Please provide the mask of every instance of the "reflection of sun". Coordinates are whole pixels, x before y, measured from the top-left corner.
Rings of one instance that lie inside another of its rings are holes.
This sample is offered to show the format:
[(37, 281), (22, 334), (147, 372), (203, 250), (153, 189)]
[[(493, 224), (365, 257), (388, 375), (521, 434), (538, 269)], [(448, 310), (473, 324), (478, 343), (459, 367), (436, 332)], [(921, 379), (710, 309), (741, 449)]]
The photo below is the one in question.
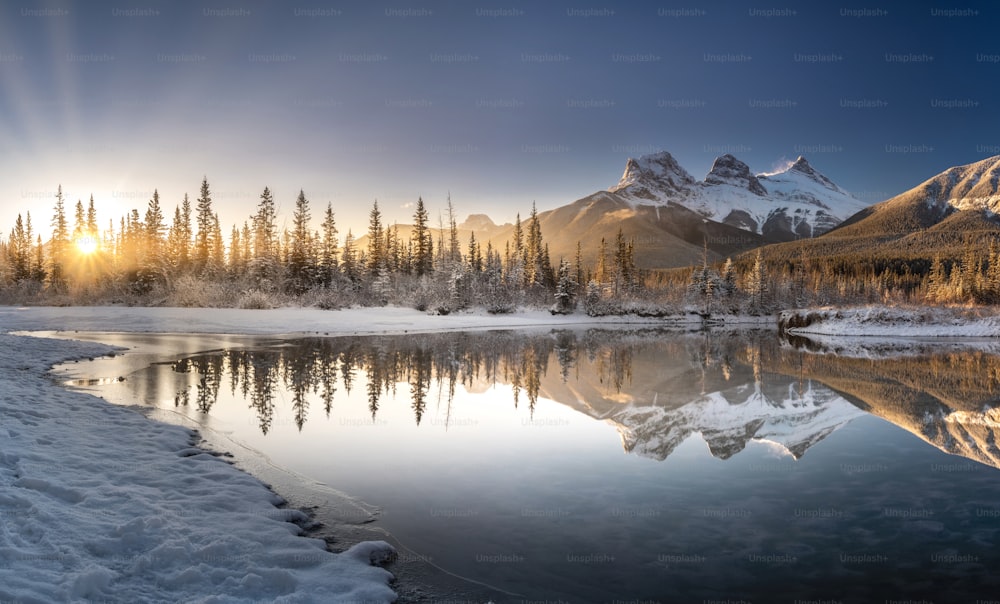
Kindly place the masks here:
[(79, 252), (84, 255), (90, 255), (97, 251), (98, 247), (98, 242), (96, 238), (89, 236), (83, 236), (76, 240), (76, 245)]

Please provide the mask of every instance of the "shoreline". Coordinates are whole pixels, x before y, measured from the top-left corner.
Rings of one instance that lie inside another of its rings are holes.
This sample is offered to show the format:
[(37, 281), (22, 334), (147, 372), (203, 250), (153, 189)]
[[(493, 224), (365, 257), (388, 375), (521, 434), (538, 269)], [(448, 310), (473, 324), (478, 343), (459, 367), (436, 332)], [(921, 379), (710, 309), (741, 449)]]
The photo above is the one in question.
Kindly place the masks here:
[(0, 426), (0, 482), (4, 487), (0, 510), (6, 520), (0, 546), (0, 599), (7, 601), (121, 600), (162, 602), (201, 598), (226, 584), (222, 601), (262, 598), (288, 602), (324, 601), (324, 594), (336, 594), (335, 601), (393, 601), (389, 572), (376, 566), (390, 557), (389, 544), (370, 541), (340, 554), (331, 553), (324, 542), (305, 533), (299, 525), (308, 518), (258, 479), (231, 464), (223, 456), (200, 446), (199, 435), (187, 428), (157, 421), (126, 407), (115, 406), (84, 393), (71, 391), (51, 378), (53, 365), (108, 354), (114, 349), (97, 343), (1, 335), (8, 349), (0, 355), (0, 368), (6, 369), (0, 401), (4, 421)]

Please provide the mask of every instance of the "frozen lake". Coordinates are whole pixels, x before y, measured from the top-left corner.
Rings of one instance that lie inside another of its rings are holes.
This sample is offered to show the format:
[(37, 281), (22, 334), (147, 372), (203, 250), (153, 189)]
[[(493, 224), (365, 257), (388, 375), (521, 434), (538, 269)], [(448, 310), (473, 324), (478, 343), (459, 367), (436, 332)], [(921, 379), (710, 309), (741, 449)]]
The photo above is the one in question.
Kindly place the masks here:
[(997, 446), (999, 356), (956, 346), (846, 355), (778, 340), (774, 332), (674, 332), (653, 330), (533, 330), (295, 339), (94, 334), (91, 338), (138, 349), (123, 356), (57, 368), (62, 377), (115, 403), (156, 407), (156, 415), (199, 426), (212, 442), (229, 440), (259, 459), (347, 494), (403, 547), (402, 560), (421, 561), (511, 594), (506, 601), (579, 601), (826, 600), (854, 602), (894, 599), (974, 600), (997, 592), (1000, 554), (994, 546), (1000, 524), (1000, 450)]

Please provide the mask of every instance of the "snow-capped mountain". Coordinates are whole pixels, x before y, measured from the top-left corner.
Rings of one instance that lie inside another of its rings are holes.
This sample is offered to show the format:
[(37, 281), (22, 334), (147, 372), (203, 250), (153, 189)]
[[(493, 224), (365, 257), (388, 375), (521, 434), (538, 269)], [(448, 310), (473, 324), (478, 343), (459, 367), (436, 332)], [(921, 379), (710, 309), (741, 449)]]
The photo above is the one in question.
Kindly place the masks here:
[(829, 235), (791, 244), (769, 248), (765, 253), (777, 258), (793, 249), (798, 253), (838, 262), (856, 262), (858, 257), (876, 258), (887, 266), (897, 262), (907, 263), (920, 258), (927, 262), (936, 255), (945, 260), (960, 258), (968, 247), (987, 249), (1000, 234), (1000, 155), (973, 163), (950, 168), (926, 180), (915, 187), (887, 200), (864, 209), (837, 226)]
[(810, 448), (844, 425), (865, 413), (826, 387), (810, 382), (802, 384), (789, 380), (769, 392), (762, 390), (758, 384), (746, 384), (728, 391), (708, 393), (679, 407), (669, 408), (658, 405), (656, 399), (649, 404), (630, 403), (606, 418), (617, 427), (625, 449), (642, 456), (663, 460), (693, 434), (699, 434), (715, 457), (727, 459), (740, 452), (752, 441), (768, 443), (798, 459)]
[(788, 240), (818, 235), (829, 230), (866, 206), (813, 168), (804, 157), (800, 157), (786, 169), (771, 173), (753, 174), (748, 165), (729, 154), (717, 158), (705, 179), (699, 182), (682, 168), (668, 152), (662, 152), (629, 160), (619, 183), (608, 190), (634, 205), (681, 205), (711, 220), (760, 234), (771, 240)]

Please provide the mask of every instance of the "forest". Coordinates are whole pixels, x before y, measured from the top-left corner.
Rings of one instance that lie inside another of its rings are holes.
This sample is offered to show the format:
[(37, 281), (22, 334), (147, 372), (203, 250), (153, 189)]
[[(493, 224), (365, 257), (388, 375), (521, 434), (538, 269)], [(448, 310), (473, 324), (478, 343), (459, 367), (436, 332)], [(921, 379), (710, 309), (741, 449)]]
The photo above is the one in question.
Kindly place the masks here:
[(438, 226), (431, 226), (430, 213), (420, 197), (404, 238), (398, 225), (386, 225), (376, 200), (372, 205), (366, 233), (340, 232), (332, 204), (320, 209), (315, 226), (312, 206), (303, 190), (295, 199), (290, 228), (279, 230), (275, 198), (266, 186), (253, 213), (224, 233), (206, 177), (194, 202), (185, 194), (168, 221), (157, 190), (142, 212), (137, 208), (102, 227), (92, 198), (69, 207), (59, 186), (51, 211), (51, 236), (46, 242), (34, 229), (30, 212), (19, 215), (6, 240), (0, 242), (0, 302), (11, 304), (62, 305), (120, 304), (154, 306), (265, 308), (296, 305), (332, 309), (350, 306), (400, 305), (442, 314), (478, 307), (493, 313), (509, 313), (523, 307), (546, 308), (556, 313), (665, 315), (696, 312), (704, 317), (722, 314), (767, 314), (783, 308), (852, 303), (990, 303), (1000, 298), (1000, 251), (992, 249), (986, 257), (970, 251), (958, 261), (938, 257), (876, 267), (863, 260), (843, 266), (843, 259), (810, 258), (804, 251), (796, 258), (753, 251), (720, 263), (710, 261), (707, 248), (700, 266), (658, 271), (637, 269), (634, 243), (618, 232), (600, 240), (596, 263), (584, 263), (580, 241), (574, 258), (551, 259), (534, 205), (525, 221), (518, 216), (509, 241), (477, 241), (474, 232), (461, 236), (450, 198)]

